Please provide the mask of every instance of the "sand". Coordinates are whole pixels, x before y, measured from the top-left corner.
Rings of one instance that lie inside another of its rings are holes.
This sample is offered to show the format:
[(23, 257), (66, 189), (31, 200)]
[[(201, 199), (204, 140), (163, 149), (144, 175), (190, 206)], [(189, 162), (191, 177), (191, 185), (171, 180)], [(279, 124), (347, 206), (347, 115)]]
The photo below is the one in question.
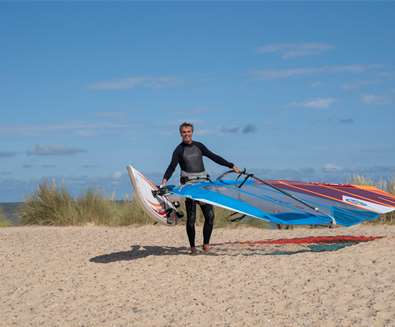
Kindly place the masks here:
[[(395, 226), (381, 225), (331, 229), (264, 230), (255, 228), (215, 229), (213, 242), (324, 235), (382, 235), (386, 238), (336, 249), (332, 247), (322, 252), (315, 252), (316, 248), (299, 245), (259, 245), (222, 244), (213, 247), (210, 254), (188, 255), (184, 227), (149, 226), (116, 228), (91, 226), (83, 227), (13, 227), (0, 229), (0, 326), (360, 326), (395, 326)], [(197, 236), (201, 242), (201, 228)]]

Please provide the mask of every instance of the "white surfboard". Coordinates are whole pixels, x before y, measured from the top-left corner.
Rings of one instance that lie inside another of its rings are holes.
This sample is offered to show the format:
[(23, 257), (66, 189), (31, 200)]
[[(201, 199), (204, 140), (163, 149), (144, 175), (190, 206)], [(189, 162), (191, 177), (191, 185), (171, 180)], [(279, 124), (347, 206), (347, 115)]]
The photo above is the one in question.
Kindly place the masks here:
[(171, 211), (170, 217), (173, 222), (177, 222), (176, 208), (170, 200), (165, 196), (153, 195), (152, 191), (158, 190), (158, 187), (154, 183), (133, 167), (129, 164), (127, 168), (130, 179), (133, 186), (135, 190), (136, 197), (139, 202), (146, 213), (155, 220), (159, 222), (168, 226), (172, 226), (175, 224), (168, 224), (168, 212)]

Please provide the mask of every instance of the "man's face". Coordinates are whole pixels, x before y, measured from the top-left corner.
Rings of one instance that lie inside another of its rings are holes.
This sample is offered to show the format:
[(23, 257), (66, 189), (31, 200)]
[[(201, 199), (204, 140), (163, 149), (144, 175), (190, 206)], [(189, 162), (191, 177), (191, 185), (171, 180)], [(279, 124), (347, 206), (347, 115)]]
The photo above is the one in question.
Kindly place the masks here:
[(183, 142), (189, 144), (192, 142), (192, 136), (193, 132), (191, 127), (183, 127), (180, 132), (182, 139)]

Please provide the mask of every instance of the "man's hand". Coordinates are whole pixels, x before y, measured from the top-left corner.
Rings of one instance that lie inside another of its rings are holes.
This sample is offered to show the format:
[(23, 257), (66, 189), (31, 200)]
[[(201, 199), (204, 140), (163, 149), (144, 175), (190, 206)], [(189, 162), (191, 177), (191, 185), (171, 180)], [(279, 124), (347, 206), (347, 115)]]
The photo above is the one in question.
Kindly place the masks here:
[(234, 172), (239, 174), (240, 173), (241, 173), (240, 167), (239, 169), (237, 166), (233, 166), (232, 169)]

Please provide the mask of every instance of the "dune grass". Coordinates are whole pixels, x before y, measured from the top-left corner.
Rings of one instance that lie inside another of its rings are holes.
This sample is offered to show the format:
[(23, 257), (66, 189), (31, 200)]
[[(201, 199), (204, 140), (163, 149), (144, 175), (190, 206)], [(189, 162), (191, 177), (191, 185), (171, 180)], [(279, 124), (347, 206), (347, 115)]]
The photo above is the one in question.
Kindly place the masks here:
[(88, 224), (118, 226), (137, 224), (144, 224), (151, 221), (134, 200), (130, 202), (122, 201), (114, 201), (101, 195), (98, 191), (89, 190), (84, 194), (74, 199), (63, 186), (59, 187), (54, 183), (45, 182), (39, 185), (38, 189), (25, 201), (20, 210), (21, 223), (29, 225), (33, 224), (46, 225), (84, 225)]
[[(354, 175), (349, 181), (351, 184), (362, 185), (374, 186), (382, 190), (391, 194), (395, 195), (395, 179), (378, 181), (376, 182), (363, 176), (358, 175)], [(368, 223), (378, 224), (376, 223), (395, 224), (395, 212), (391, 212), (380, 216), (380, 218)]]
[(0, 227), (7, 227), (12, 225), (11, 223), (6, 217), (4, 213), (2, 208), (0, 208)]

